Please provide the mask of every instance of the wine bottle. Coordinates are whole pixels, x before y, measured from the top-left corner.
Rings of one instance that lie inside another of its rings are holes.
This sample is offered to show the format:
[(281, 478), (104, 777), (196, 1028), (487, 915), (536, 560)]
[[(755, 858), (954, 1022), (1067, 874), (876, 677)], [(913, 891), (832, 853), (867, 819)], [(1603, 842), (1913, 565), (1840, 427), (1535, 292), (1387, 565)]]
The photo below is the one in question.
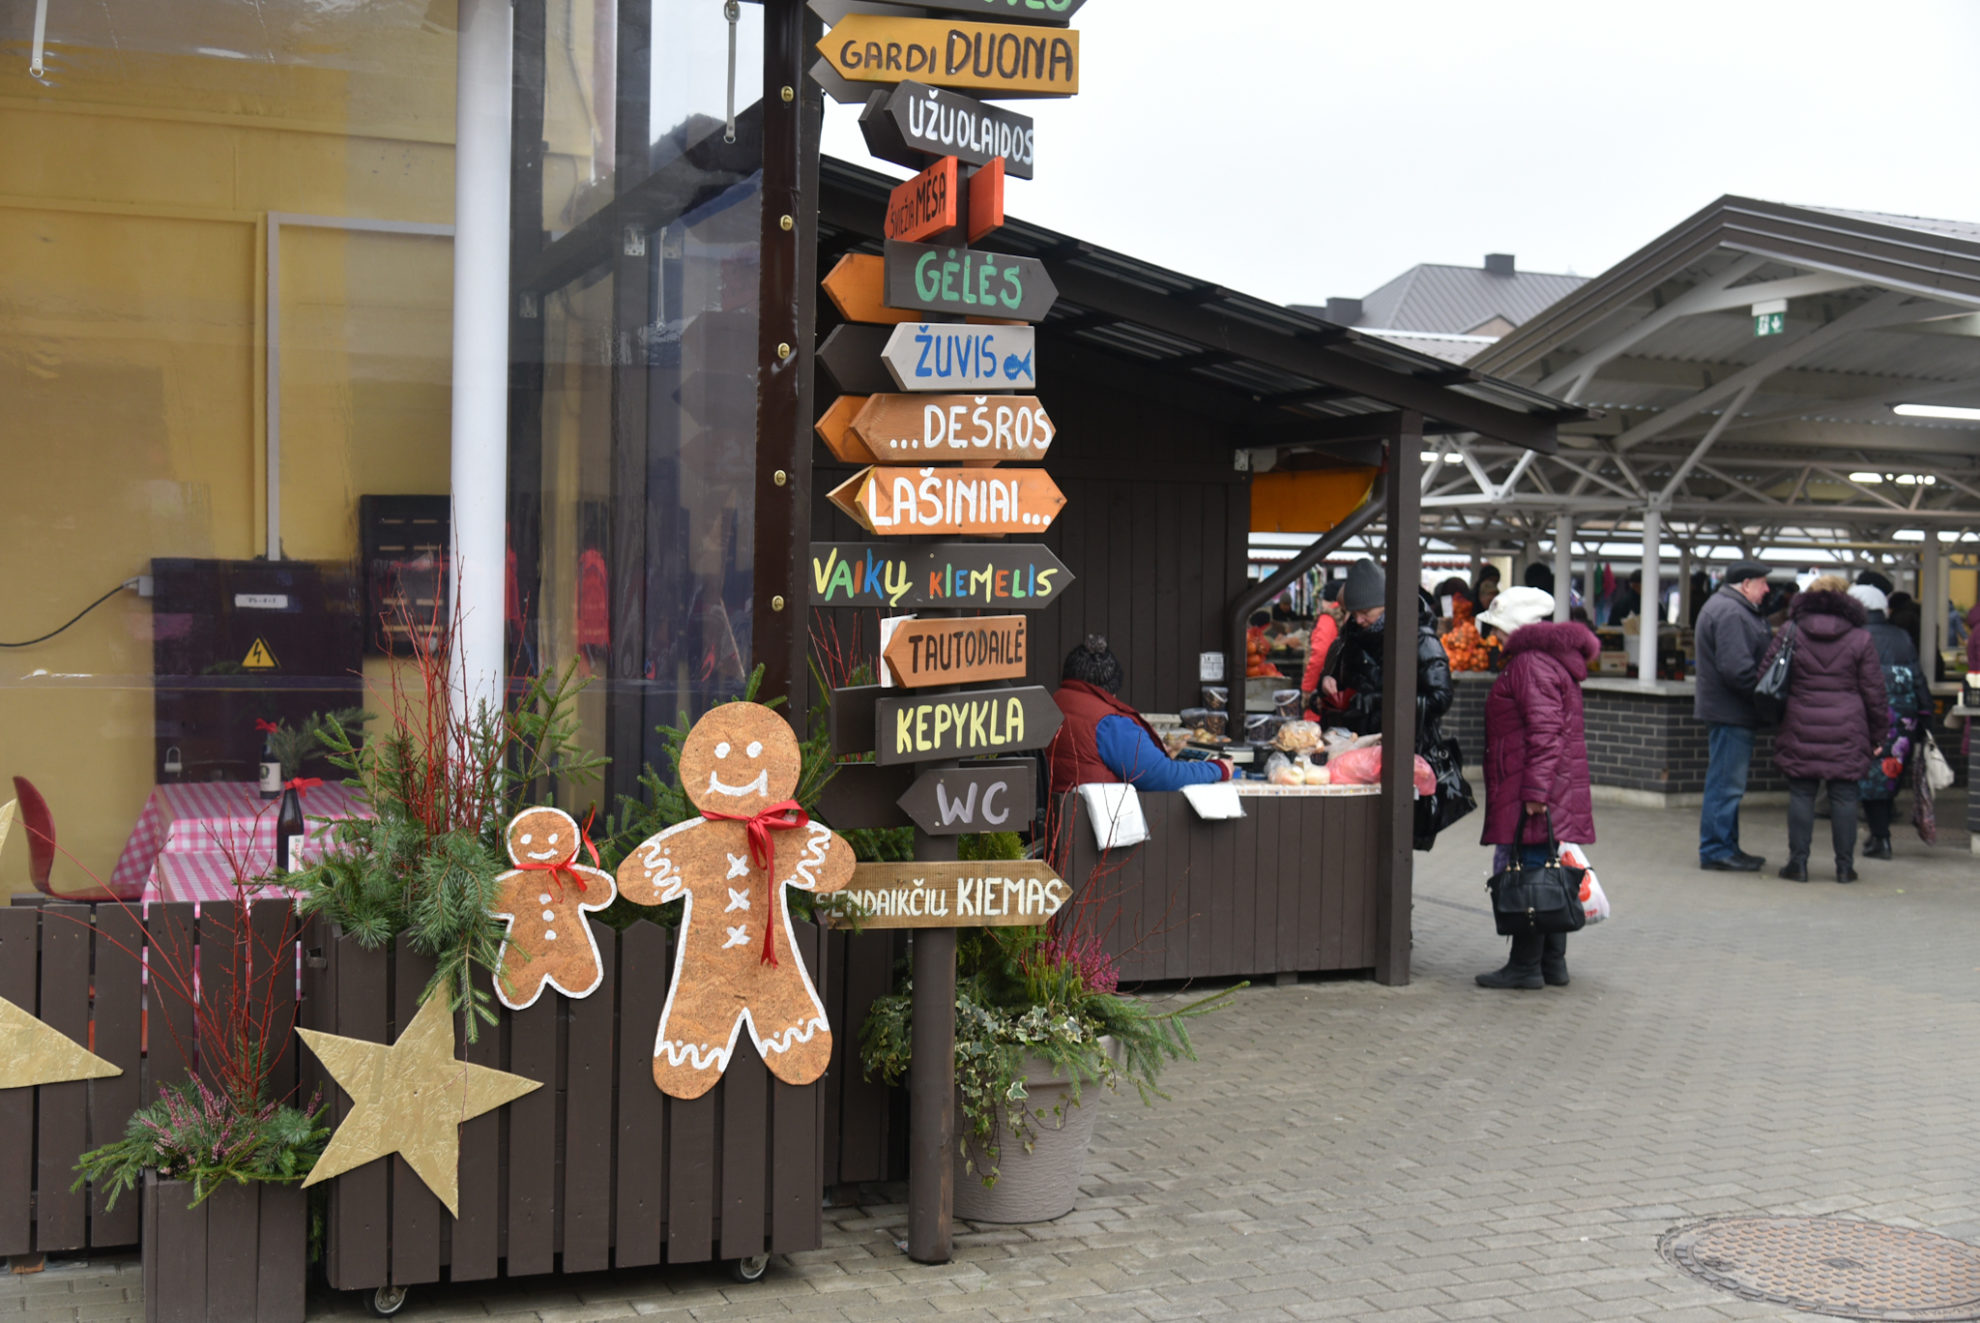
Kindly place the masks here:
[(272, 747), (272, 733), (264, 734), (264, 741), (259, 764), (259, 793), (262, 800), (274, 800), (283, 793), (282, 776), (282, 766)]
[(300, 793), (293, 785), (281, 789), (281, 799), (276, 826), (276, 864), (278, 871), (285, 874), (297, 871), (301, 867), (300, 848), (307, 832), (300, 804)]

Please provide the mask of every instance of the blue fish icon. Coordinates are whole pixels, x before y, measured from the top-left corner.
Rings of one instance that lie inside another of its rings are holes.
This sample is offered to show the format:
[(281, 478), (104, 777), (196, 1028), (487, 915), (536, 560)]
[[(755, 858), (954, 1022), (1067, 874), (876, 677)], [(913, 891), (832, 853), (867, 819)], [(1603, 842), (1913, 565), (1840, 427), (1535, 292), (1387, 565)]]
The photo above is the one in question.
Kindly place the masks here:
[(1032, 353), (1028, 353), (1021, 359), (1014, 354), (1006, 357), (1004, 364), (1004, 373), (1007, 379), (1014, 381), (1032, 376)]

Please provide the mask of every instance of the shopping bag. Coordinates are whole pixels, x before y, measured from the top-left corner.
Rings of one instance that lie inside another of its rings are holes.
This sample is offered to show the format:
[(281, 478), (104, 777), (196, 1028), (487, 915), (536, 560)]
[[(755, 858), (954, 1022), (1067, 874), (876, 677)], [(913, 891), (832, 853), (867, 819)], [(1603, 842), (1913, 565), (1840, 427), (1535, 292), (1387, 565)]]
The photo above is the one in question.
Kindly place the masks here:
[(1548, 862), (1538, 866), (1514, 865), (1492, 876), (1487, 882), (1496, 928), (1500, 936), (1578, 931), (1587, 924), (1587, 915), (1580, 897), (1583, 870), (1564, 864), (1549, 812), (1547, 819), (1549, 851)]
[(1589, 860), (1586, 849), (1582, 845), (1563, 842), (1560, 848), (1561, 861), (1565, 866), (1582, 869), (1584, 874), (1579, 896), (1589, 924), (1599, 923), (1611, 916), (1610, 903)]
[(1124, 783), (1087, 783), (1079, 786), (1078, 790), (1092, 825), (1097, 848), (1103, 852), (1140, 844), (1148, 839), (1148, 827), (1134, 786)]
[(1933, 791), (1942, 791), (1953, 786), (1956, 779), (1954, 771), (1929, 731), (1924, 734), (1924, 761), (1927, 781)]
[(1791, 621), (1786, 627), (1777, 652), (1764, 672), (1759, 676), (1753, 695), (1753, 705), (1763, 724), (1770, 727), (1779, 725), (1784, 715), (1791, 682), (1796, 630)]

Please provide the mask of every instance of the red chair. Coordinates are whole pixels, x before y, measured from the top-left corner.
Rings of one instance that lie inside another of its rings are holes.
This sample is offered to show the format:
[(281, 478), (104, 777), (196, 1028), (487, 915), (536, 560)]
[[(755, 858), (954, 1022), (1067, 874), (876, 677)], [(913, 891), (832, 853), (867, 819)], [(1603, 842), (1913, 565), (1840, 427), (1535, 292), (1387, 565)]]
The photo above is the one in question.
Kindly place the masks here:
[(56, 837), (53, 819), (45, 799), (32, 783), (17, 775), (12, 779), (17, 794), (21, 823), (27, 832), (30, 855), (30, 877), (36, 889), (52, 899), (66, 903), (108, 903), (136, 901), (142, 897), (142, 886), (128, 892), (99, 887), (71, 892), (54, 890), (50, 881), (56, 854)]

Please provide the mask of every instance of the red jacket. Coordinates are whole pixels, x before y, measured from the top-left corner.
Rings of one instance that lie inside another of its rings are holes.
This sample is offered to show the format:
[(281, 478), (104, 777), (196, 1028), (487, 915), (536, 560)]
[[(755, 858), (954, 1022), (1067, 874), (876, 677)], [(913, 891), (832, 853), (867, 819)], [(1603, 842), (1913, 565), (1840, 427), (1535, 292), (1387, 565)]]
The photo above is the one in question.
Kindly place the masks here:
[(1558, 840), (1592, 845), (1595, 835), (1580, 686), (1600, 649), (1596, 636), (1581, 623), (1542, 621), (1520, 627), (1504, 643), (1506, 662), (1487, 699), (1484, 762), (1486, 807), (1482, 844), (1545, 843), (1545, 818), (1525, 819), (1524, 804), (1531, 802), (1548, 804)]
[(1161, 739), (1134, 708), (1101, 688), (1079, 681), (1065, 680), (1053, 696), (1064, 715), (1064, 721), (1047, 749), (1051, 793), (1055, 795), (1084, 783), (1117, 783), (1121, 780), (1100, 758), (1097, 740), (1099, 723), (1107, 716), (1125, 716), (1137, 725), (1160, 747)]
[(1320, 688), (1323, 668), (1327, 655), (1339, 633), (1338, 622), (1329, 614), (1323, 611), (1316, 620), (1309, 642), (1308, 656), (1300, 687), (1308, 693), (1316, 693)]

